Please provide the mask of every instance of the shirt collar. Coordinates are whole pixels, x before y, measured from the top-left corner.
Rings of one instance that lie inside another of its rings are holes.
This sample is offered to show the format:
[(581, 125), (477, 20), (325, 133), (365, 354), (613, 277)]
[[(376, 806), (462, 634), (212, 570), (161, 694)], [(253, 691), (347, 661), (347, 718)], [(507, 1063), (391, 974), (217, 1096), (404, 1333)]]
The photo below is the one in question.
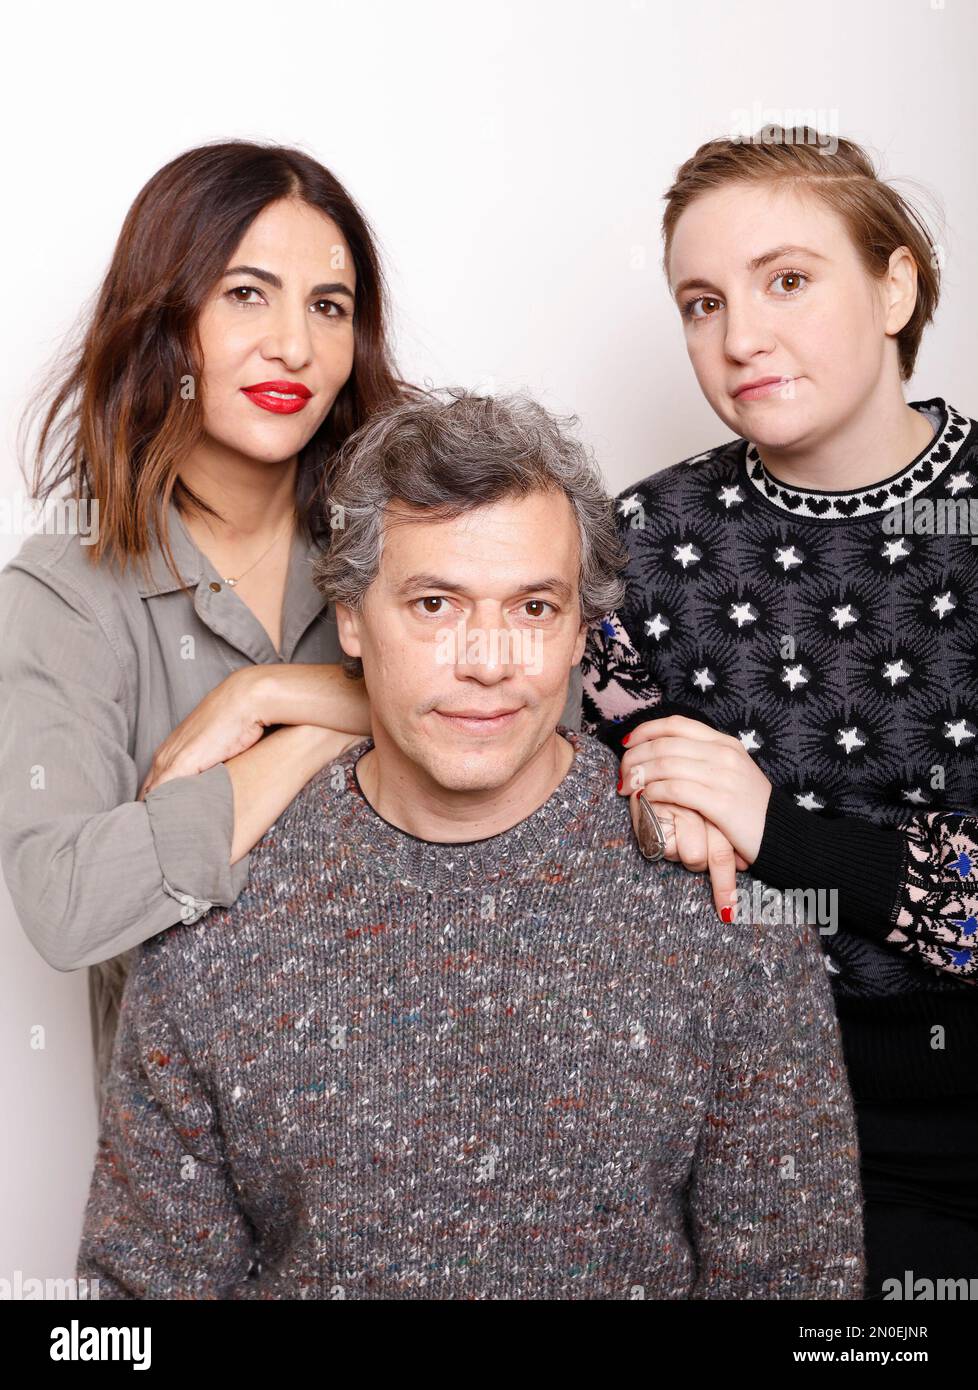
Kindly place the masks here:
[[(203, 567), (209, 563), (191, 539), (183, 524), (176, 504), (171, 497), (167, 507), (167, 525), (170, 548), (182, 579), (191, 586), (197, 584), (202, 576)], [(182, 586), (175, 578), (167, 563), (159, 537), (154, 528), (150, 544), (146, 567), (149, 577), (138, 571), (137, 589), (142, 597), (150, 597), (177, 590)]]
[[(263, 628), (238, 595), (227, 589), (224, 579), (194, 542), (184, 525), (175, 502), (171, 497), (167, 507), (168, 536), (173, 557), (182, 580), (198, 590), (195, 602), (196, 610), (208, 623), (256, 660), (278, 659)], [(288, 661), (309, 624), (329, 607), (313, 581), (313, 564), (322, 552), (319, 545), (305, 537), (298, 527), (293, 537), (284, 601), (282, 637), (282, 659)], [(148, 598), (177, 591), (182, 587), (168, 566), (155, 527), (147, 556), (147, 575), (137, 571), (136, 586), (140, 596)], [(231, 598), (231, 610), (224, 609), (224, 598)], [(215, 608), (215, 599), (221, 600), (221, 613)]]

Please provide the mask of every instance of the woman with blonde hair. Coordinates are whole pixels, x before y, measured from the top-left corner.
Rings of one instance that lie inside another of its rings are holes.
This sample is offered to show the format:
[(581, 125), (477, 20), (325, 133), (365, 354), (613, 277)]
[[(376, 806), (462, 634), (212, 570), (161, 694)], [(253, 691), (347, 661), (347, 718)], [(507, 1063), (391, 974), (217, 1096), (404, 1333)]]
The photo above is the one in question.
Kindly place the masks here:
[(940, 397), (908, 404), (902, 393), (940, 294), (940, 256), (924, 221), (853, 142), (775, 126), (748, 140), (710, 140), (682, 165), (665, 197), (664, 264), (699, 387), (735, 439), (627, 487), (617, 501), (630, 558), (625, 603), (593, 630), (583, 665), (585, 726), (622, 753), (620, 792), (630, 797), (636, 833), (650, 831), (667, 857), (711, 874), (719, 915), (732, 921), (738, 868), (778, 895), (813, 892), (835, 908), (821, 928), (860, 1128), (868, 1264), (867, 1297), (881, 1297), (889, 1279), (970, 1277), (978, 1274), (978, 685), (978, 554), (968, 522), (978, 511), (978, 424)]

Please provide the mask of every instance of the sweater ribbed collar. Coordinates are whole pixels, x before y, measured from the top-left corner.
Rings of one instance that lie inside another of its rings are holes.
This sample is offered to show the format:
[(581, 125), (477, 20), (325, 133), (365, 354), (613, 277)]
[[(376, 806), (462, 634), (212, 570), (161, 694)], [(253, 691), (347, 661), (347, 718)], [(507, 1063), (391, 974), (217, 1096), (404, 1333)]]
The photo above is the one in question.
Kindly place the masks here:
[(935, 427), (935, 434), (919, 455), (897, 473), (866, 488), (838, 491), (797, 488), (781, 483), (766, 470), (754, 444), (748, 441), (742, 465), (748, 481), (769, 503), (794, 516), (820, 520), (841, 520), (870, 515), (888, 510), (911, 499), (932, 485), (941, 477), (956, 478), (955, 462), (973, 423), (939, 397), (924, 402), (910, 402), (911, 407), (928, 415)]
[[(462, 842), (428, 842), (384, 820), (366, 799), (356, 775), (356, 763), (374, 744), (370, 736), (347, 749), (331, 767), (342, 766), (346, 784), (341, 799), (339, 830), (344, 841), (369, 858), (371, 870), (416, 889), (433, 893), (455, 891), (478, 892), (513, 877), (524, 877), (536, 871), (555, 881), (567, 868), (572, 854), (584, 847), (591, 837), (581, 833), (595, 814), (608, 819), (609, 829), (617, 825), (614, 816), (618, 761), (602, 742), (558, 723), (556, 731), (571, 743), (576, 754), (561, 782), (547, 800), (533, 813), (498, 835)], [(619, 798), (623, 826), (629, 815), (624, 800)]]

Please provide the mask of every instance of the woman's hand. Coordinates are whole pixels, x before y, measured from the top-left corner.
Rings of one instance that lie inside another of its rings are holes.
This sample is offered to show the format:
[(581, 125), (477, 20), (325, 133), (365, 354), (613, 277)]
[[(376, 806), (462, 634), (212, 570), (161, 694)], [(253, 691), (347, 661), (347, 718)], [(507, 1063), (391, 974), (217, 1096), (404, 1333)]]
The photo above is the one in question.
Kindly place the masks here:
[[(655, 802), (647, 797), (661, 826), (666, 840), (665, 859), (683, 864), (686, 869), (695, 872), (709, 871), (715, 906), (722, 920), (732, 922), (737, 893), (736, 872), (745, 870), (748, 865), (719, 830), (697, 812), (676, 805)], [(639, 837), (639, 818), (642, 814), (639, 804), (640, 792), (633, 792), (628, 799), (634, 833)]]
[(660, 803), (696, 813), (720, 832), (747, 868), (759, 854), (772, 785), (737, 738), (720, 732), (699, 721), (675, 715), (639, 724), (624, 741), (627, 745), (621, 764), (619, 791), (630, 796), (643, 789), (654, 810)]
[(168, 780), (205, 771), (219, 762), (225, 762), (252, 747), (269, 727), (276, 725), (295, 726), (306, 724), (363, 738), (371, 732), (370, 709), (364, 681), (348, 677), (340, 664), (288, 663), (254, 665), (240, 668), (215, 687), (159, 746), (137, 799)]
[(260, 696), (264, 666), (258, 665), (242, 668), (232, 673), (209, 693), (157, 748), (151, 767), (136, 797), (140, 801), (153, 789), (174, 778), (197, 774), (246, 750), (257, 742), (271, 722), (265, 718)]

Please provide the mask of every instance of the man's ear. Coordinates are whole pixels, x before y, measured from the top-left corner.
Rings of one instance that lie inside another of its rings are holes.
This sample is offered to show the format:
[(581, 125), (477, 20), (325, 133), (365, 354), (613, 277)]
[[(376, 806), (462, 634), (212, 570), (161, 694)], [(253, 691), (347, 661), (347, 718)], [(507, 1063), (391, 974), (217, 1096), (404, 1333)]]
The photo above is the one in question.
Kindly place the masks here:
[(353, 657), (360, 657), (362, 653), (359, 628), (359, 615), (345, 603), (337, 601), (334, 606), (339, 638), (341, 646), (346, 655)]

